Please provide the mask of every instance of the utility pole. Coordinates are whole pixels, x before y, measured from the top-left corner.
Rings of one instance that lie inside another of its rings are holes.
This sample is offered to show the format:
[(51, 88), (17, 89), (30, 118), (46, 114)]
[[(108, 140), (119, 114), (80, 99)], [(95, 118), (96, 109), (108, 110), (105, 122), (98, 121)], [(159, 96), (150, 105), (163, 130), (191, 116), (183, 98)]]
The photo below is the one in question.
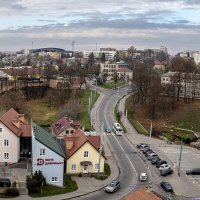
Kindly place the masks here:
[(103, 144), (104, 146), (103, 142), (104, 144), (103, 137), (103, 123), (99, 125), (100, 131), (100, 144), (99, 153), (99, 157), (98, 172), (98, 178), (99, 180), (100, 173), (100, 169), (101, 157), (103, 149)]
[(180, 167), (181, 163), (182, 151), (183, 141), (183, 137), (181, 141), (180, 152), (179, 160), (178, 171), (178, 176), (180, 176)]
[(97, 87), (97, 79), (95, 79), (95, 97), (96, 99)]
[(89, 95), (89, 99), (88, 110), (89, 115), (90, 113), (91, 101), (90, 97)]
[(72, 41), (72, 54), (74, 57), (74, 49), (75, 41)]
[(151, 122), (149, 137), (149, 146), (150, 148), (150, 143), (152, 132), (152, 119)]
[(127, 110), (126, 108), (125, 117), (125, 126), (126, 128), (127, 120)]

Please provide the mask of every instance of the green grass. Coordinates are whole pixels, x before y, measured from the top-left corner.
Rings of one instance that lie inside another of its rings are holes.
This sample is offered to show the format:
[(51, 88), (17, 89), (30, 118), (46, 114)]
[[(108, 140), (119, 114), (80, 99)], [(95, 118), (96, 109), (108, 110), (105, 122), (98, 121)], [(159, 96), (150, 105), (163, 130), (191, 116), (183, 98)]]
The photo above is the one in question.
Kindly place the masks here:
[[(89, 100), (90, 95), (91, 97), (91, 90), (85, 89), (86, 90), (81, 90), (81, 112), (79, 116), (81, 125), (83, 128), (84, 126), (86, 130), (91, 130), (91, 127), (90, 116), (88, 112)], [(92, 101), (91, 105), (93, 105), (96, 101), (98, 99), (99, 95), (97, 92), (95, 97), (95, 93), (96, 92), (92, 91)]]
[(78, 187), (76, 183), (76, 182), (71, 179), (71, 176), (67, 175), (64, 175), (64, 186), (63, 188), (50, 185), (44, 186), (42, 189), (41, 193), (28, 194), (32, 197), (40, 197), (51, 196), (55, 195), (62, 194), (75, 191), (79, 188)]
[(56, 121), (58, 116), (58, 112), (59, 110), (57, 105), (56, 104), (52, 104), (51, 107), (48, 101), (44, 99), (42, 101), (41, 99), (39, 100), (31, 101), (29, 102), (25, 105), (33, 121), (39, 125), (43, 127), (46, 127), (51, 126), (52, 123)]
[(128, 97), (125, 103), (125, 107), (127, 110), (127, 116), (129, 120), (137, 131), (139, 133), (145, 135), (149, 135), (148, 131), (137, 121), (132, 113), (132, 101), (131, 103), (132, 99), (132, 96)]
[(102, 83), (104, 84), (102, 84), (97, 85), (106, 89), (114, 89), (116, 87), (123, 86), (124, 85), (124, 81), (121, 80), (117, 81), (116, 85), (114, 81), (110, 82)]
[(184, 140), (189, 139), (192, 141), (196, 139), (196, 137), (193, 133), (192, 131), (188, 130), (182, 130), (175, 128), (171, 127), (173, 128), (169, 127), (162, 127), (161, 130), (162, 136), (166, 137), (167, 139), (171, 141), (172, 139), (173, 141), (175, 137), (177, 141), (178, 140), (181, 140), (182, 137)]
[(107, 179), (110, 175), (111, 174), (111, 170), (109, 164), (105, 163), (104, 164), (104, 175), (102, 175), (98, 177), (98, 175), (97, 173), (94, 177), (99, 180), (103, 180)]

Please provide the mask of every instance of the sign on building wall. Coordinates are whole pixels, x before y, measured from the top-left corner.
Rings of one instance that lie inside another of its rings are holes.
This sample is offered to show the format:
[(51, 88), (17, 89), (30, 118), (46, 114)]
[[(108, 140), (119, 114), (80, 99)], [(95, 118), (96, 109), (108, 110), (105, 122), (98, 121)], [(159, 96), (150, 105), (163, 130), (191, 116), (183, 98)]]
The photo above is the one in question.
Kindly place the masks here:
[(63, 162), (57, 162), (53, 160), (55, 159), (47, 159), (37, 158), (37, 164), (38, 166), (45, 165), (61, 165), (65, 163)]

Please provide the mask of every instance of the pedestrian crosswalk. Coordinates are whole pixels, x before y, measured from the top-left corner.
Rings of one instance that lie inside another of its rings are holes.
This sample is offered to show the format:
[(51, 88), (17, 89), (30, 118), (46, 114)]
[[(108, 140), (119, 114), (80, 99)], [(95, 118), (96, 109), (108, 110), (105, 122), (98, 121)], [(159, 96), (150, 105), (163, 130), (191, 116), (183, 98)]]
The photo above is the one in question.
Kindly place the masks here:
[(112, 133), (108, 133), (104, 132), (103, 135), (107, 136), (106, 135), (114, 136), (115, 135), (116, 137), (116, 134), (111, 132)]

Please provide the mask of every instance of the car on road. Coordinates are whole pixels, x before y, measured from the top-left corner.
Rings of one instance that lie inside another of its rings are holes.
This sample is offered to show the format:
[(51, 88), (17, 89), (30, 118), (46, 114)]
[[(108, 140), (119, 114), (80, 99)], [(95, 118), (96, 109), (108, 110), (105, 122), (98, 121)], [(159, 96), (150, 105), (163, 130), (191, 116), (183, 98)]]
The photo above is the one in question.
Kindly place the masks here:
[(173, 189), (170, 183), (168, 182), (163, 181), (163, 182), (160, 183), (160, 186), (164, 189), (162, 190), (169, 191), (173, 191)]
[(147, 179), (147, 174), (145, 173), (141, 173), (139, 179), (141, 181), (146, 181)]
[(160, 173), (161, 176), (165, 176), (169, 175), (173, 173), (173, 171), (170, 167), (169, 169), (161, 170)]
[(144, 154), (149, 151), (152, 151), (149, 146), (147, 147), (143, 150), (143, 154)]
[(0, 178), (0, 187), (11, 187), (11, 183), (9, 179), (7, 178)]
[(151, 162), (152, 165), (156, 165), (158, 161), (162, 160), (158, 157), (156, 157), (152, 159)]
[(167, 164), (164, 164), (160, 165), (159, 169), (160, 171), (165, 170), (171, 168), (171, 166)]
[(109, 193), (112, 193), (116, 191), (120, 188), (120, 181), (116, 180), (113, 180), (110, 184), (106, 186), (105, 191)]
[(111, 128), (107, 127), (105, 129), (106, 134), (107, 133), (111, 133)]
[(186, 173), (188, 175), (200, 175), (200, 168), (194, 168), (190, 170), (187, 170)]
[(167, 161), (163, 160), (161, 160), (157, 162), (156, 167), (158, 168), (163, 164), (167, 164)]

